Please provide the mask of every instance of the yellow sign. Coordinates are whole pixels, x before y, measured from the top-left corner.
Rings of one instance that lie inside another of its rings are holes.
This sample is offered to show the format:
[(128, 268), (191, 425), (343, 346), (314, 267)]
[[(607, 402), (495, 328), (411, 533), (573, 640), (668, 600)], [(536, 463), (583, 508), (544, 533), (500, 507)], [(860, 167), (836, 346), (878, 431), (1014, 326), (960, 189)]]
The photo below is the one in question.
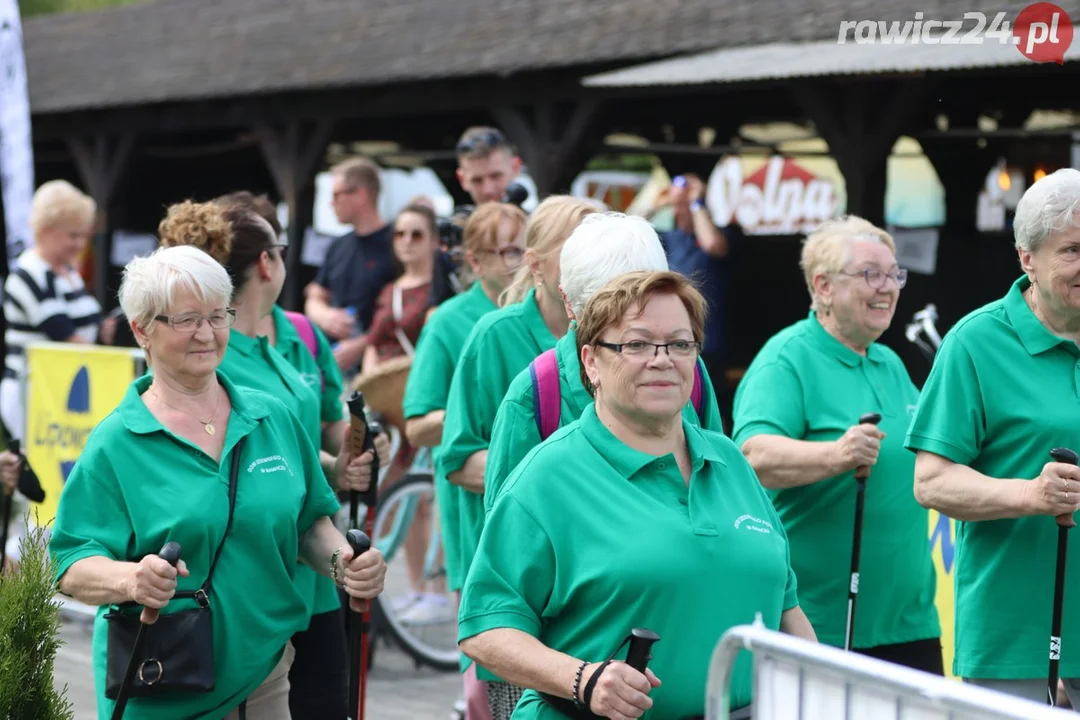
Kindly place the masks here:
[(954, 652), (954, 578), (953, 574), (955, 567), (955, 521), (931, 509), (929, 513), (929, 529), (931, 553), (937, 575), (936, 604), (939, 614), (942, 633), (943, 658), (946, 675), (952, 678), (952, 667)]
[(130, 351), (103, 347), (80, 345), (44, 344), (27, 348), (26, 426), (24, 448), (27, 460), (36, 473), (46, 494), (45, 501), (36, 508), (39, 523), (43, 524), (53, 521), (63, 486), (94, 427), (117, 407), (135, 376), (135, 361)]

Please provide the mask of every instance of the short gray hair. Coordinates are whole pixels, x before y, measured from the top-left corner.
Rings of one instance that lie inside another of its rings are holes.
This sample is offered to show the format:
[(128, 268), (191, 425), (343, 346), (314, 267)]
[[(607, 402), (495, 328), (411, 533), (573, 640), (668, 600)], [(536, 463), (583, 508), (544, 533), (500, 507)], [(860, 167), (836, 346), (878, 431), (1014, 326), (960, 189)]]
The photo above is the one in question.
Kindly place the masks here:
[(126, 317), (145, 331), (149, 330), (156, 317), (167, 314), (175, 301), (178, 290), (187, 289), (202, 303), (227, 306), (232, 296), (233, 285), (225, 268), (204, 251), (190, 245), (159, 248), (147, 257), (135, 257), (125, 267), (119, 293), (120, 305)]
[(1064, 168), (1047, 175), (1030, 186), (1025, 192), (1017, 205), (1014, 220), (1015, 248), (1033, 253), (1039, 250), (1051, 235), (1073, 228), (1080, 227), (1080, 169)]
[(560, 253), (560, 285), (575, 316), (580, 317), (586, 303), (597, 291), (615, 277), (633, 271), (667, 271), (669, 267), (666, 253), (654, 228), (645, 219), (615, 212), (591, 214), (582, 220), (567, 239)]

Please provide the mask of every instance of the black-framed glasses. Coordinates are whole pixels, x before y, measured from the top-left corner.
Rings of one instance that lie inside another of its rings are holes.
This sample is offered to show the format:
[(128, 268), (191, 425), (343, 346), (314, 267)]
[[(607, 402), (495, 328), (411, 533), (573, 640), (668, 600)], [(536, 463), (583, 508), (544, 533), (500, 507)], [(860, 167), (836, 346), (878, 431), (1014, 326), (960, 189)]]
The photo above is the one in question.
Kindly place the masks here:
[(273, 244), (269, 246), (269, 249), (278, 249), (281, 260), (284, 261), (286, 257), (288, 248), (289, 247), (287, 243), (280, 243), (278, 244)]
[(198, 330), (205, 320), (212, 329), (219, 330), (231, 327), (235, 321), (236, 311), (231, 307), (226, 309), (214, 312), (208, 315), (202, 315), (198, 313), (184, 313), (170, 316), (162, 315), (155, 316), (155, 320), (167, 323), (174, 330), (181, 333), (192, 333)]
[(520, 266), (524, 259), (525, 251), (523, 248), (516, 246), (510, 246), (495, 250), (483, 250), (480, 254), (487, 254), (496, 255), (500, 257), (505, 268), (508, 269), (514, 269)]
[(700, 349), (700, 342), (685, 340), (678, 340), (661, 344), (638, 340), (622, 343), (612, 343), (597, 341), (595, 345), (612, 350), (621, 354), (632, 357), (648, 357), (651, 350), (651, 357), (657, 357), (661, 347), (665, 349), (669, 357), (687, 358), (696, 355)]
[(841, 271), (840, 274), (853, 277), (857, 277), (862, 276), (868, 286), (872, 289), (880, 289), (884, 287), (887, 279), (893, 280), (901, 290), (905, 286), (908, 278), (908, 270), (903, 268), (890, 272), (885, 272), (875, 268), (869, 268), (862, 271), (855, 272)]
[(506, 147), (508, 143), (504, 135), (500, 132), (496, 130), (490, 130), (469, 135), (460, 141), (456, 146), (456, 150), (459, 155), (466, 155), (481, 150), (493, 150), (497, 148)]

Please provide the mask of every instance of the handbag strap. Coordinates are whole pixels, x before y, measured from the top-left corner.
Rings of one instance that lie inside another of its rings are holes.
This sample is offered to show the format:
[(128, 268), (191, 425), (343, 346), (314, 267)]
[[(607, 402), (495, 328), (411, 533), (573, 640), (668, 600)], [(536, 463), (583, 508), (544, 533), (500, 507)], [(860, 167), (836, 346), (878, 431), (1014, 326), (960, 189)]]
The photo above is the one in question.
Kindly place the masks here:
[(194, 591), (182, 591), (174, 593), (174, 598), (183, 599), (193, 598), (204, 608), (209, 607), (209, 594), (213, 575), (225, 541), (233, 523), (238, 474), (240, 465), (241, 451), (246, 437), (241, 437), (234, 448), (232, 455), (228, 495), (229, 499), (229, 514), (225, 531), (217, 548), (206, 579), (200, 588)]
[(395, 283), (393, 287), (392, 304), (392, 312), (395, 323), (394, 331), (399, 344), (408, 356), (412, 357), (415, 351), (414, 347), (403, 331), (401, 326), (403, 314), (403, 293), (401, 287)]

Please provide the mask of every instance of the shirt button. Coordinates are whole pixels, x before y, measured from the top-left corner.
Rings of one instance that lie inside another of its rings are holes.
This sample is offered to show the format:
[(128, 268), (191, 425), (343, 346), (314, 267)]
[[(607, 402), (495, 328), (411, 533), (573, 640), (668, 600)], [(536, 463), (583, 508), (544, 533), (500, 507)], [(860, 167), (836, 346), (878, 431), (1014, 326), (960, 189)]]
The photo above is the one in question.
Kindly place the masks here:
[(666, 468), (666, 464), (662, 462), (661, 461), (658, 465), (658, 467), (661, 471), (662, 470)]
[(683, 498), (679, 498), (678, 502), (682, 505), (686, 506), (688, 503), (687, 499)]

